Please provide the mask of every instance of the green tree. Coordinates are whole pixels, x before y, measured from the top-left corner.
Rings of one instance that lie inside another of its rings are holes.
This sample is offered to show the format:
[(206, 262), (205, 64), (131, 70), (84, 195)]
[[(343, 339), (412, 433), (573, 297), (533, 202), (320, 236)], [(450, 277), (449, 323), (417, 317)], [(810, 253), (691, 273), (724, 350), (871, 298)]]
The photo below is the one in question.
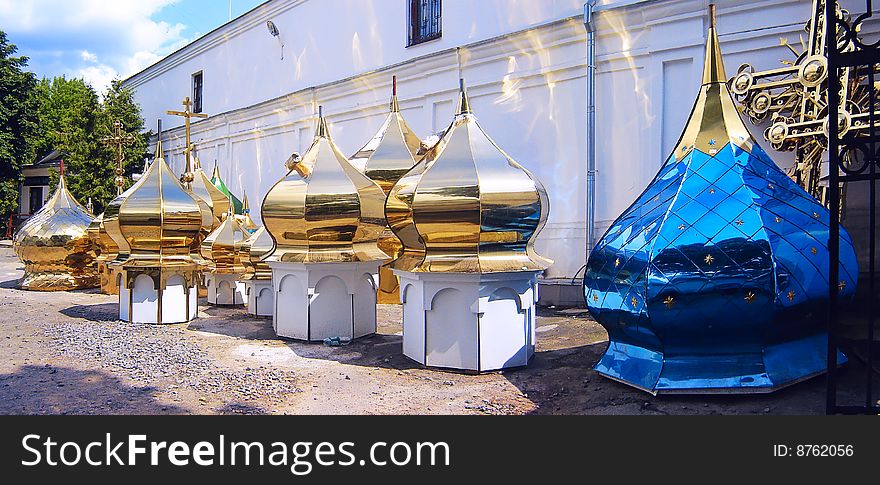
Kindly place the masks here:
[[(134, 100), (133, 92), (129, 89), (123, 87), (121, 80), (116, 79), (112, 81), (103, 97), (99, 135), (101, 139), (112, 135), (114, 131), (114, 122), (121, 121), (124, 134), (132, 137), (132, 142), (124, 147), (123, 169), (126, 181), (124, 188), (128, 188), (132, 183), (130, 175), (143, 169), (143, 159), (153, 157), (147, 151), (148, 141), (153, 131), (143, 131), (145, 127), (140, 107)], [(106, 159), (110, 161), (112, 173), (115, 169), (117, 153), (115, 146), (103, 144)], [(112, 189), (112, 198), (116, 196), (115, 185), (111, 179)]]
[(38, 113), (36, 107), (35, 87), (37, 82), (34, 74), (25, 70), (29, 59), (25, 56), (14, 56), (17, 50), (16, 46), (8, 41), (5, 32), (0, 31), (0, 216), (4, 222), (11, 213), (17, 212), (18, 190), (22, 165), (30, 162), (34, 157), (32, 142), (36, 132)]
[[(40, 106), (41, 134), (35, 145), (38, 153), (46, 154), (55, 148), (64, 154), (68, 186), (73, 195), (84, 204), (91, 198), (96, 213), (102, 212), (107, 203), (116, 196), (115, 173), (117, 152), (115, 148), (101, 141), (114, 133), (114, 121), (120, 121), (126, 134), (132, 135), (134, 141), (125, 147), (123, 167), (127, 187), (131, 182), (130, 175), (141, 167), (145, 154), (149, 133), (141, 134), (144, 126), (139, 107), (134, 101), (131, 91), (121, 87), (121, 81), (114, 81), (101, 102), (91, 86), (81, 79), (69, 79), (57, 77), (51, 81), (43, 79), (37, 89)], [(52, 172), (51, 185), (53, 190), (57, 183), (57, 173)]]
[[(38, 89), (38, 97), (40, 101), (40, 135), (34, 145), (39, 157), (55, 149), (63, 153), (69, 189), (83, 204), (90, 197), (103, 195), (99, 187), (93, 187), (93, 180), (103, 175), (100, 143), (97, 131), (101, 111), (98, 96), (91, 87), (81, 79), (73, 79), (69, 80), (64, 77), (56, 77), (50, 82), (42, 81)], [(57, 173), (52, 173), (52, 186), (53, 190), (57, 182)]]

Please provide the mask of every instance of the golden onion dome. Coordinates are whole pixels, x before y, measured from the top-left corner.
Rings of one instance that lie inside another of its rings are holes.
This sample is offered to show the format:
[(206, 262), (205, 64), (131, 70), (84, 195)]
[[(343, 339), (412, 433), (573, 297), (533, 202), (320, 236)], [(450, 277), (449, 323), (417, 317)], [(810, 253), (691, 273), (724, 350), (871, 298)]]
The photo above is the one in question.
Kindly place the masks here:
[(225, 194), (212, 183), (211, 179), (203, 169), (197, 156), (193, 153), (193, 167), (192, 174), (193, 178), (190, 184), (190, 188), (191, 192), (204, 202), (210, 211), (211, 215), (211, 225), (207, 232), (210, 233), (220, 225), (228, 210), (230, 205), (229, 197)]
[(400, 177), (413, 167), (426, 150), (424, 144), (407, 124), (400, 111), (397, 95), (396, 76), (392, 79), (392, 98), (390, 104), (390, 112), (374, 137), (360, 150), (351, 157), (351, 163), (379, 185), (383, 190), (387, 194)]
[[(127, 241), (120, 231), (119, 226), (119, 210), (123, 202), (131, 193), (135, 188), (135, 184), (130, 187), (108, 203), (103, 214), (102, 220), (102, 224), (107, 234), (116, 245), (116, 255), (112, 260), (108, 261), (108, 265), (114, 267), (124, 262), (128, 257), (130, 253), (130, 248)], [(156, 149), (161, 150), (161, 145), (158, 145)]]
[(130, 249), (130, 254), (122, 266), (126, 270), (141, 267), (177, 268), (183, 270), (191, 270), (198, 264), (190, 254), (193, 243), (199, 236), (202, 225), (202, 213), (196, 200), (181, 184), (165, 162), (159, 141), (155, 160), (122, 201), (118, 211), (119, 230)]
[(241, 214), (236, 214), (235, 217), (238, 221), (248, 232), (250, 234), (254, 233), (260, 226), (257, 225), (250, 216), (250, 212), (247, 194), (246, 191), (244, 194), (241, 211)]
[(92, 217), (87, 211), (70, 193), (67, 188), (62, 166), (61, 173), (56, 190), (44, 206), (26, 221), (15, 235), (13, 242), (14, 251), (25, 266), (25, 274), (20, 286), (24, 289), (43, 291), (58, 291), (82, 288), (90, 288), (99, 285), (95, 262), (96, 256), (88, 234), (88, 228), (92, 221)]
[(241, 243), (239, 251), (241, 261), (246, 270), (246, 274), (245, 279), (250, 279), (267, 280), (272, 278), (272, 272), (270, 267), (262, 258), (273, 250), (274, 244), (271, 235), (266, 231), (265, 227), (259, 227), (254, 233)]
[(385, 195), (381, 188), (352, 165), (331, 139), (325, 119), (319, 114), (317, 130), (311, 146), (293, 166), (292, 170), (269, 190), (263, 201), (261, 214), (264, 225), (275, 242), (275, 247), (268, 259), (276, 261), (310, 263), (329, 262), (351, 262), (385, 260), (389, 257), (376, 246), (385, 225), (383, 210)]
[(471, 110), (462, 80), (458, 113), (437, 144), (429, 150), (425, 157), (392, 188), (386, 203), (387, 221), (404, 246), (403, 252), (390, 266), (395, 269), (413, 272), (489, 273), (545, 270), (553, 261), (537, 254), (533, 247), (535, 237), (545, 225), (549, 211), (549, 201), (543, 185), (527, 170), (512, 159), (485, 134)]
[(246, 239), (249, 234), (245, 228), (241, 226), (235, 217), (230, 206), (226, 216), (223, 221), (201, 244), (201, 255), (206, 261), (210, 261), (210, 271), (225, 274), (243, 274), (245, 271), (239, 251), (241, 242)]
[(107, 232), (104, 223), (104, 213), (100, 213), (90, 224), (87, 231), (96, 251), (96, 261), (105, 263), (113, 260), (118, 253), (118, 246)]

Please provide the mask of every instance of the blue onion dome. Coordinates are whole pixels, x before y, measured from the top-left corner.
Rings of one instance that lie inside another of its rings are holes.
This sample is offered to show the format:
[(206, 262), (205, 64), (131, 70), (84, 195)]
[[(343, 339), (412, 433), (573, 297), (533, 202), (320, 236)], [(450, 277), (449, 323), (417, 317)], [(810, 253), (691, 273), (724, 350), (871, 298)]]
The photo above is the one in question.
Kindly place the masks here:
[(859, 273), (851, 238), (842, 228), (840, 239), (840, 281), (829, 283), (829, 211), (791, 180), (757, 144), (741, 119), (727, 85), (713, 14), (713, 23), (709, 30), (702, 86), (681, 139), (645, 191), (610, 227), (591, 253), (583, 283), (588, 310), (609, 333), (610, 346), (595, 368), (599, 373), (650, 392), (766, 392), (825, 371), (827, 342), (824, 317), (830, 284), (846, 298), (854, 294)]

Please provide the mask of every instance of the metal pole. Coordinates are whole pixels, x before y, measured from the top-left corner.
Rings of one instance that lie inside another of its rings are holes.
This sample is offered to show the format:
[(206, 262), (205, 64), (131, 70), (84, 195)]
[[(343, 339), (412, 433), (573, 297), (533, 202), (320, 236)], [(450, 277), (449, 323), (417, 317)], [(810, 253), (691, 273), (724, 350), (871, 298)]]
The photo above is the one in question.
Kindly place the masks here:
[(829, 247), (829, 297), (827, 314), (828, 324), (826, 414), (833, 414), (837, 412), (837, 371), (838, 307), (839, 250), (839, 136), (838, 132), (839, 80), (839, 73), (836, 66), (837, 56), (836, 32), (837, 28), (835, 8), (837, 1), (829, 0), (826, 3), (826, 27), (825, 38), (829, 39), (828, 56), (829, 65), (828, 94), (828, 121), (829, 179), (828, 186), (830, 194), (830, 216), (828, 249)]
[(597, 0), (588, 0), (584, 5), (584, 23), (587, 34), (587, 122), (586, 130), (587, 134), (587, 204), (586, 241), (585, 264), (587, 263), (594, 247), (595, 235), (595, 198), (596, 158), (595, 87), (596, 62), (595, 55), (595, 29), (593, 15)]

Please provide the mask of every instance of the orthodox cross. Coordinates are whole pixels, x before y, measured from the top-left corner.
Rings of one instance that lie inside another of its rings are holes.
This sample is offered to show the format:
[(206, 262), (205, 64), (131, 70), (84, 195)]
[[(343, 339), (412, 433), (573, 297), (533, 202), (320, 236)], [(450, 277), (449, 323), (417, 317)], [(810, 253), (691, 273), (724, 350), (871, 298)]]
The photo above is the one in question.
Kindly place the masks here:
[(184, 111), (169, 110), (165, 112), (169, 115), (180, 116), (184, 118), (185, 130), (185, 147), (184, 151), (186, 159), (186, 167), (185, 172), (182, 178), (187, 183), (191, 182), (193, 178), (193, 168), (191, 159), (194, 148), (191, 142), (191, 137), (190, 120), (192, 117), (199, 118), (207, 118), (208, 114), (198, 113), (193, 113), (191, 110), (192, 102), (188, 96), (183, 99), (182, 104), (184, 107)]
[[(844, 88), (841, 93), (841, 104), (838, 108), (841, 134), (852, 132), (854, 136), (868, 137), (869, 131), (877, 128), (880, 111), (872, 105), (867, 92), (870, 85), (868, 77), (849, 68), (835, 70), (829, 68), (827, 60), (828, 44), (836, 39), (827, 39), (824, 16), (826, 0), (812, 0), (812, 17), (806, 25), (807, 41), (801, 40), (801, 52), (794, 48), (787, 39), (780, 39), (780, 44), (796, 55), (797, 61), (782, 60), (783, 67), (758, 72), (749, 64), (743, 64), (730, 82), (731, 90), (741, 106), (741, 110), (756, 125), (768, 120), (771, 124), (764, 132), (764, 137), (775, 150), (796, 152), (797, 163), (788, 171), (791, 178), (827, 206), (829, 191), (823, 180), (822, 165), (827, 144), (828, 76), (840, 74), (840, 83)], [(844, 12), (838, 9), (838, 24), (848, 26), (849, 22)], [(841, 185), (841, 212), (845, 206), (845, 185)]]
[(117, 196), (121, 195), (123, 191), (123, 187), (125, 180), (123, 176), (124, 171), (123, 168), (124, 153), (123, 148), (135, 141), (135, 137), (130, 134), (126, 134), (123, 130), (123, 125), (119, 120), (113, 122), (113, 130), (111, 136), (104, 137), (101, 141), (108, 146), (115, 146), (117, 151), (115, 176), (115, 184), (117, 187)]

